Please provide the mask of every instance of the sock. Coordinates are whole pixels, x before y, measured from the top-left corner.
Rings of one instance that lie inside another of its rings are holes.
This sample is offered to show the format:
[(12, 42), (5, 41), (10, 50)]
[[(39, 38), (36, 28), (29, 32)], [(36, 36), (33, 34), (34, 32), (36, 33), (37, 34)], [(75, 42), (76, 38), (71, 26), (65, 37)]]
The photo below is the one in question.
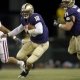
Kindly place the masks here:
[(21, 65), (23, 61), (21, 61), (17, 60), (17, 64)]
[(21, 61), (17, 60), (17, 64), (21, 65), (20, 66), (20, 69), (23, 71), (25, 71), (25, 68), (24, 61)]

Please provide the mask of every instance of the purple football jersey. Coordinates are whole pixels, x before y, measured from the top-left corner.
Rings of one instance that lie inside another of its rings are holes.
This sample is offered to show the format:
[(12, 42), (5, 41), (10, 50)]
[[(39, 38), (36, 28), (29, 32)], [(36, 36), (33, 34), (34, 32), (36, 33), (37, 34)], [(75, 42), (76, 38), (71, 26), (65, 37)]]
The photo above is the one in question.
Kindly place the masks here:
[(70, 32), (71, 32), (72, 35), (77, 36), (80, 34), (80, 8), (78, 6), (74, 5), (73, 7), (67, 9), (66, 13), (65, 14), (65, 18), (69, 17), (70, 16), (75, 16), (75, 21), (73, 26)]
[(36, 43), (46, 43), (44, 42), (48, 41), (48, 29), (41, 15), (37, 13), (32, 14), (26, 21), (22, 16), (21, 18), (21, 22), (25, 27), (25, 25), (30, 23), (30, 24), (34, 25), (38, 23), (39, 22), (41, 22), (43, 26), (43, 34), (40, 34), (34, 37), (32, 36), (30, 37), (31, 41), (35, 42)]

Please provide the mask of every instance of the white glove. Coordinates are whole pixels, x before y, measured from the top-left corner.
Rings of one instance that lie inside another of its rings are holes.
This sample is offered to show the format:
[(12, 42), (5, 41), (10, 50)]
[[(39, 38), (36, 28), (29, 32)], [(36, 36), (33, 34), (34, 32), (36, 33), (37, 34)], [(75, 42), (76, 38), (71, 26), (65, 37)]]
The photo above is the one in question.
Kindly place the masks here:
[(54, 20), (53, 24), (54, 26), (58, 26), (60, 24), (56, 21), (58, 20)]
[(15, 36), (13, 36), (13, 39), (18, 43), (22, 44), (22, 40), (18, 38)]
[(1, 38), (7, 37), (9, 35), (7, 34), (4, 34), (0, 35)]

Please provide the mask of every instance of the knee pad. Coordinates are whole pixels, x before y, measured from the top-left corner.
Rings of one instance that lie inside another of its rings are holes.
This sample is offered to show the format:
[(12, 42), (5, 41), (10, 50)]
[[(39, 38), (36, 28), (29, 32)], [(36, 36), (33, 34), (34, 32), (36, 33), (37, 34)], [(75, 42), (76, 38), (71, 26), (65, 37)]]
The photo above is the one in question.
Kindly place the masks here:
[(39, 58), (39, 57), (35, 55), (31, 55), (27, 60), (27, 64), (32, 64), (38, 60)]
[(16, 57), (18, 60), (22, 60), (23, 59), (20, 55), (16, 55)]
[(24, 60), (24, 62), (27, 58), (27, 56), (24, 57), (20, 55), (18, 55), (15, 57), (19, 60)]

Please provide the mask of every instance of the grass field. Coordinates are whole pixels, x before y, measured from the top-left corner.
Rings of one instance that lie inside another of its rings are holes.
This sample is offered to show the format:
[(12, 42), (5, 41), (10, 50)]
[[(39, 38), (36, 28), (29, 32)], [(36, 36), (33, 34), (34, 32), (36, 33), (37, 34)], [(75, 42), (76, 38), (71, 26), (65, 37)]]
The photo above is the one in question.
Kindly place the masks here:
[(20, 72), (20, 70), (18, 69), (2, 69), (0, 72), (0, 80), (80, 80), (80, 69), (37, 69), (31, 70), (28, 76), (24, 79), (18, 79), (17, 77)]

